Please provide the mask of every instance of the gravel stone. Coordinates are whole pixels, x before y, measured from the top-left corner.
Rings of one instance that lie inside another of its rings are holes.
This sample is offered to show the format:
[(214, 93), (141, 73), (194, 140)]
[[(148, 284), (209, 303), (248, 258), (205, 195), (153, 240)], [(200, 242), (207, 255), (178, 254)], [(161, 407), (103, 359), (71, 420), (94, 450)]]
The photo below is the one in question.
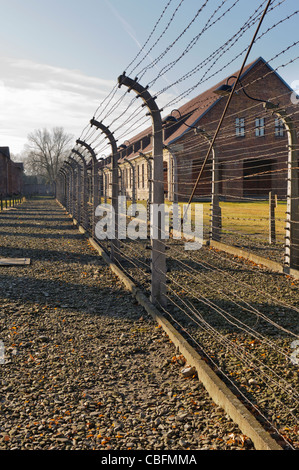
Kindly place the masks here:
[[(32, 200), (25, 202), (15, 210), (0, 213), (0, 237), (1, 257), (26, 257), (31, 259), (31, 265), (0, 267), (0, 290), (1, 300), (0, 313), (1, 339), (4, 343), (6, 360), (0, 367), (0, 450), (126, 450), (130, 449), (161, 450), (235, 450), (254, 449), (253, 444), (210, 398), (196, 376), (184, 378), (181, 372), (183, 364), (171, 359), (178, 353), (167, 336), (136, 302), (84, 237), (73, 226), (65, 211), (52, 199)], [(228, 359), (224, 351), (223, 362)]]
[[(234, 256), (204, 244), (202, 248), (188, 253), (182, 248), (183, 243), (170, 237), (167, 241), (166, 261), (167, 265), (168, 307), (162, 313), (197, 351), (226, 384), (239, 398), (279, 443), (285, 449), (299, 449), (299, 377), (298, 362), (293, 361), (298, 358), (298, 350), (294, 345), (299, 337), (298, 307), (299, 303), (299, 280), (289, 275), (278, 273), (239, 256)], [(229, 236), (223, 232), (222, 242), (262, 255), (270, 259), (282, 262), (283, 244), (270, 245), (253, 237), (245, 238), (236, 234)], [(124, 268), (141, 290), (150, 295), (150, 278), (143, 268), (147, 253), (146, 247), (147, 241), (134, 243), (134, 262), (123, 263)], [(124, 252), (131, 256), (130, 248), (123, 247)], [(227, 439), (233, 445), (235, 439)], [(136, 264), (140, 258), (140, 265)]]

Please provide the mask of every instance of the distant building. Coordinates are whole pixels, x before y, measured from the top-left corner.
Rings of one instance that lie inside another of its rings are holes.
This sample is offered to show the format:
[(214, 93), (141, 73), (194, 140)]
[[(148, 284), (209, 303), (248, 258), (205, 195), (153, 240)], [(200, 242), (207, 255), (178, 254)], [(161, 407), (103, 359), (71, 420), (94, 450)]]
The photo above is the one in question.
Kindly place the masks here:
[[(272, 191), (280, 197), (285, 197), (287, 185), (287, 132), (281, 120), (270, 111), (265, 110), (262, 102), (250, 99), (243, 91), (242, 87), (250, 96), (260, 100), (267, 100), (277, 104), (292, 116), (297, 116), (290, 98), (293, 91), (271, 66), (261, 57), (245, 67), (240, 79), (242, 86), (238, 84), (222, 126), (216, 141), (215, 150), (218, 162), (218, 173), (217, 178), (220, 197), (227, 200), (234, 200), (238, 198), (263, 197)], [(165, 197), (170, 200), (185, 200), (189, 197), (209, 147), (209, 139), (192, 127), (204, 129), (207, 135), (213, 136), (220, 120), (227, 101), (226, 97), (215, 94), (215, 90), (222, 85), (235, 83), (234, 77), (228, 77), (217, 85), (191, 100), (172, 113), (178, 120), (165, 123), (163, 131), (164, 149), (163, 155), (164, 165), (164, 183)], [(135, 192), (136, 199), (148, 199), (150, 174), (150, 158), (152, 149), (152, 131), (151, 127), (130, 139), (129, 145), (120, 147), (119, 169), (120, 177), (119, 189), (121, 193), (131, 198)], [(212, 189), (212, 157), (211, 155), (195, 193), (195, 199), (210, 197)], [(102, 185), (107, 195), (111, 195), (111, 159), (107, 158), (105, 165), (101, 164)]]
[(9, 147), (0, 147), (0, 195), (5, 196), (21, 195), (23, 191), (23, 180), (24, 168), (23, 163), (17, 163), (12, 161), (11, 159)]

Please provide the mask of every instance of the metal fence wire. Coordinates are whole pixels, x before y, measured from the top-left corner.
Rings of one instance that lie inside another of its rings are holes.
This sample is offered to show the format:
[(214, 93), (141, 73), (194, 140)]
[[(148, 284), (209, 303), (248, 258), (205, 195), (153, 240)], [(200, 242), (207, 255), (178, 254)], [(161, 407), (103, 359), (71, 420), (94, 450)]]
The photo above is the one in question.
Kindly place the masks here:
[[(173, 85), (187, 82), (184, 92), (167, 102), (167, 86), (150, 93), (165, 71), (173, 68), (189, 49), (180, 50), (175, 40), (146, 67), (139, 69), (142, 60), (134, 67), (129, 64), (130, 75), (122, 74), (111, 92), (101, 103), (60, 170), (56, 183), (56, 197), (82, 229), (102, 246), (112, 260), (142, 289), (152, 302), (194, 346), (272, 432), (291, 447), (298, 448), (298, 373), (297, 346), (299, 338), (298, 312), (299, 244), (298, 144), (298, 98), (286, 83), (272, 88), (264, 84), (279, 82), (278, 69), (290, 66), (298, 58), (286, 59), (298, 41), (283, 47), (273, 59), (282, 61), (280, 66), (273, 68), (261, 58), (248, 66), (244, 62), (232, 84), (227, 78), (214, 90), (205, 92), (189, 101), (185, 100), (195, 88), (213, 74), (217, 60), (253, 26), (257, 26), (266, 5), (263, 1), (259, 7), (236, 33), (217, 51), (174, 80)], [(162, 66), (148, 86), (142, 86), (144, 76), (165, 58), (169, 49), (177, 47), (177, 59)], [(297, 14), (297, 10), (288, 13), (254, 39), (260, 41), (283, 22), (287, 22)], [(206, 24), (212, 26), (223, 2)], [(185, 249), (196, 240), (201, 249)], [(195, 214), (201, 214), (202, 224), (197, 227)], [(192, 229), (187, 234), (181, 230), (185, 223)], [(270, 12), (285, 2), (273, 2)], [(249, 52), (247, 48), (238, 52), (237, 57)], [(163, 98), (166, 103), (162, 110), (158, 104)], [(145, 44), (150, 48), (151, 34)], [(195, 36), (189, 48), (200, 38)], [(225, 66), (214, 73), (223, 73)], [(165, 107), (169, 112), (162, 117)], [(193, 85), (188, 84), (191, 77), (194, 81)]]

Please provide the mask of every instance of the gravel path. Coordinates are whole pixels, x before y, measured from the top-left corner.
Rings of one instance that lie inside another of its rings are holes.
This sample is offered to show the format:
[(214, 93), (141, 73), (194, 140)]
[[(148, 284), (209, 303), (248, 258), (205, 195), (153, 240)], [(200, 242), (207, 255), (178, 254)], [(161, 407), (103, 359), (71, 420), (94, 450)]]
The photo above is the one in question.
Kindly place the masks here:
[(52, 200), (35, 200), (26, 202), (14, 210), (0, 213), (0, 257), (31, 258), (30, 266), (0, 266), (0, 285), (1, 305), (0, 310), (1, 340), (4, 346), (5, 360), (0, 366), (0, 450), (24, 449), (39, 450), (100, 450), (133, 449), (154, 450), (253, 449), (252, 443), (211, 399), (195, 377), (185, 378), (181, 372), (185, 362), (168, 338), (135, 301), (84, 238), (74, 228), (63, 210)]

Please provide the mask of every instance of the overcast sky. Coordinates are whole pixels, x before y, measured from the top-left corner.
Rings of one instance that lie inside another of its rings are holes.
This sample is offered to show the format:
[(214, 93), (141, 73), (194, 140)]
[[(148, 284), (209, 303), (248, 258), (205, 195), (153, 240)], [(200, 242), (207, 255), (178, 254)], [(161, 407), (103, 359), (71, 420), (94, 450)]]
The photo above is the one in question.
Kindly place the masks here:
[[(198, 94), (235, 71), (241, 66), (244, 54), (233, 60), (249, 43), (257, 25), (249, 28), (235, 46), (230, 49), (213, 65), (212, 61), (207, 62), (206, 67), (211, 67), (206, 76), (210, 80), (202, 80), (205, 75), (205, 68), (200, 68), (200, 77), (196, 74), (171, 86), (174, 81), (199, 64), (212, 52), (223, 45), (255, 10), (259, 5), (267, 3), (256, 0), (218, 0), (91, 0), (0, 0), (1, 21), (0, 36), (0, 146), (9, 146), (13, 155), (22, 152), (28, 133), (38, 128), (61, 126), (76, 139), (93, 116), (96, 109), (114, 87), (120, 74), (131, 69), (135, 76), (140, 71), (144, 87), (160, 73), (160, 78), (153, 83), (153, 92), (166, 89), (159, 97), (162, 106), (201, 80), (201, 85), (195, 87), (186, 99)], [(299, 39), (297, 29), (298, 14), (263, 36), (254, 47), (249, 60), (262, 56), (268, 61)], [(267, 16), (262, 32), (295, 11), (298, 6), (298, 0), (286, 0)], [(285, 67), (281, 67), (278, 71), (289, 84), (299, 79), (298, 60)], [(269, 63), (275, 68), (298, 56), (298, 46)], [(202, 32), (210, 17), (218, 7), (218, 13), (213, 16), (214, 25)], [(166, 11), (154, 30), (155, 25), (168, 4)], [(150, 39), (140, 54), (140, 50), (151, 33)], [(175, 63), (189, 44), (190, 49)], [(127, 68), (139, 52), (138, 56), (131, 68)], [(277, 4), (282, 0), (274, 0), (273, 5)], [(202, 10), (192, 22), (199, 9)], [(235, 8), (227, 11), (235, 3)], [(170, 68), (166, 74), (164, 67)], [(188, 29), (182, 34), (189, 23)]]

